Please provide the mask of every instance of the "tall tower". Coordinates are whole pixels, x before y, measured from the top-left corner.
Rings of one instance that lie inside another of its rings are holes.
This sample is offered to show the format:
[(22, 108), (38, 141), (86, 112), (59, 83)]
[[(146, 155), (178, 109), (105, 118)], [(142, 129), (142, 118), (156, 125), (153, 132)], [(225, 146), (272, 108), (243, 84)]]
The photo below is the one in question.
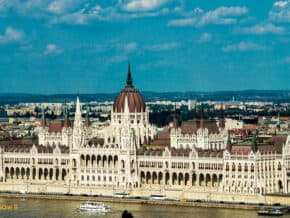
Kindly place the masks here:
[(108, 132), (107, 136), (109, 142), (109, 138), (112, 138), (112, 133), (115, 139), (115, 143), (119, 144), (122, 142), (121, 137), (121, 133), (127, 125), (134, 129), (134, 134), (136, 135), (137, 145), (138, 148), (141, 145), (151, 141), (156, 131), (155, 127), (151, 126), (149, 123), (149, 112), (144, 101), (143, 97), (138, 90), (134, 87), (133, 82), (130, 63), (129, 62), (128, 67), (125, 87), (121, 91), (114, 101), (113, 108), (111, 112), (111, 136)]
[(73, 130), (73, 149), (76, 149), (82, 146), (83, 140), (84, 142), (83, 131), (82, 115), (81, 108), (79, 98), (79, 96), (77, 96), (76, 105), (76, 109), (74, 121)]

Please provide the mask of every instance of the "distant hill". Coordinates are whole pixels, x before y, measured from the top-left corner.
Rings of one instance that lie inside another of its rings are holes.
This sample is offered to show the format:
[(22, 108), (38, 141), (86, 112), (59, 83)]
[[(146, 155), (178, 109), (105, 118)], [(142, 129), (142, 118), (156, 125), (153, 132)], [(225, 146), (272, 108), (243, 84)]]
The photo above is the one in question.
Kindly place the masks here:
[[(278, 90), (246, 90), (242, 91), (227, 91), (205, 92), (167, 92), (163, 93), (153, 92), (141, 92), (146, 101), (168, 100), (175, 101), (186, 100), (190, 99), (200, 101), (212, 100), (215, 101), (231, 101), (233, 98), (237, 101), (272, 101), (276, 103), (283, 102), (290, 102), (290, 91), (286, 90), (282, 91)], [(0, 94), (0, 104), (15, 104), (21, 102), (65, 102), (74, 101), (76, 97), (76, 94), (56, 94), (52, 95), (30, 94), (26, 94), (22, 93), (16, 94), (2, 93), (4, 94)], [(117, 93), (106, 94), (98, 93), (96, 94), (81, 94), (80, 97), (82, 102), (97, 101), (113, 101), (117, 94)]]

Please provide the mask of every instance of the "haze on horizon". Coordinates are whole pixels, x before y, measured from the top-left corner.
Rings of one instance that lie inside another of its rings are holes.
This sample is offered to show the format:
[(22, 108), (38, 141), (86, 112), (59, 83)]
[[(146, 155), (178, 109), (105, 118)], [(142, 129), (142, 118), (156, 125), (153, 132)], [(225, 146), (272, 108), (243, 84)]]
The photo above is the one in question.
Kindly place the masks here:
[(116, 93), (125, 85), (128, 59), (131, 63), (134, 85), (141, 91), (167, 92), (237, 90), (290, 90), (290, 66), (289, 38), (290, 17), (290, 1), (264, 1), (260, 4), (250, 0), (238, 0), (234, 1), (220, 0), (215, 1), (205, 0), (190, 1), (180, 0), (112, 0), (108, 1), (90, 0), (81, 1), (69, 0), (39, 1), (1, 0), (0, 8), (0, 93), (23, 93), (46, 94), (77, 93)]

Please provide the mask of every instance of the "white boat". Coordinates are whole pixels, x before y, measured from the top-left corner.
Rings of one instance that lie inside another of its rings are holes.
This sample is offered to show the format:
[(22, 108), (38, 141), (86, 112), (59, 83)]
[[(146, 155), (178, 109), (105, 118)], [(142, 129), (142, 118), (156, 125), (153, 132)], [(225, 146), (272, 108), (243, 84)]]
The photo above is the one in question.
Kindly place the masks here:
[(261, 210), (257, 212), (258, 215), (263, 216), (282, 216), (284, 214), (283, 211), (282, 211), (279, 209), (269, 209), (271, 210), (267, 209), (269, 210)]
[(25, 190), (20, 190), (19, 193), (22, 194), (26, 194), (28, 192)]
[(161, 195), (150, 195), (149, 199), (152, 200), (156, 200), (163, 201), (167, 198), (165, 196)]
[(130, 194), (128, 193), (115, 193), (114, 196), (116, 198), (129, 198), (130, 196)]
[(110, 208), (103, 203), (101, 203), (88, 201), (83, 203), (79, 206), (79, 210), (84, 211), (90, 211), (105, 212), (109, 212), (110, 210)]

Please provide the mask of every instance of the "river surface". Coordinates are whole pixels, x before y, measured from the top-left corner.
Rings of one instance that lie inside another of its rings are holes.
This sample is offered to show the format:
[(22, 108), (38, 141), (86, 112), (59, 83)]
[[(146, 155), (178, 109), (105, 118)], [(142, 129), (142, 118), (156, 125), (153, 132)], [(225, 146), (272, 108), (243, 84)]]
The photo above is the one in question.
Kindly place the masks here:
[[(0, 217), (7, 217), (12, 218), (16, 217), (33, 218), (38, 218), (59, 217), (64, 218), (83, 217), (120, 218), (123, 210), (127, 210), (133, 214), (134, 218), (200, 218), (253, 218), (257, 217), (256, 212), (251, 210), (221, 209), (211, 208), (189, 207), (158, 205), (135, 204), (119, 203), (105, 203), (111, 207), (112, 211), (106, 214), (102, 214), (94, 212), (78, 212), (76, 209), (81, 202), (80, 201), (60, 200), (40, 200), (12, 198), (0, 198)], [(285, 217), (290, 218), (289, 214), (282, 216)]]

